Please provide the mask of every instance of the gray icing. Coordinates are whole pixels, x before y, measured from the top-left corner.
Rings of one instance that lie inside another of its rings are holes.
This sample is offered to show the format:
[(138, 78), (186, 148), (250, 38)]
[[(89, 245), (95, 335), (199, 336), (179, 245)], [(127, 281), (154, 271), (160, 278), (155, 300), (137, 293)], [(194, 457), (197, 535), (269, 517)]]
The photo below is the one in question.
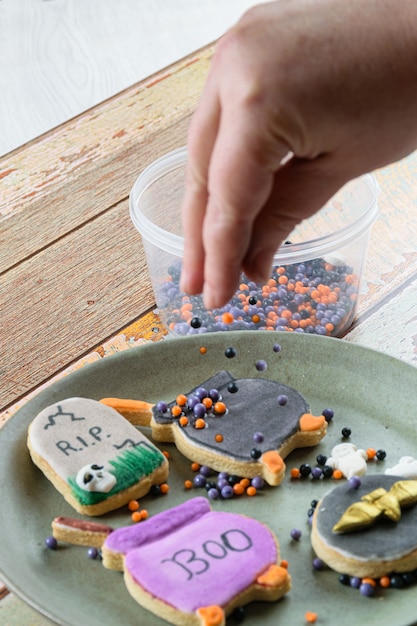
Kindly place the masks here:
[(417, 505), (401, 508), (401, 520), (397, 523), (381, 517), (374, 525), (347, 533), (333, 533), (333, 527), (350, 505), (361, 500), (362, 496), (382, 486), (387, 492), (395, 482), (405, 479), (399, 476), (377, 475), (368, 475), (361, 478), (361, 486), (357, 489), (352, 488), (347, 482), (335, 488), (326, 494), (318, 506), (316, 514), (316, 529), (320, 537), (329, 546), (341, 554), (357, 560), (387, 561), (404, 556), (417, 547)]
[[(310, 410), (306, 400), (298, 391), (279, 382), (262, 378), (249, 378), (235, 379), (228, 371), (221, 371), (184, 394), (188, 397), (200, 387), (218, 390), (227, 408), (226, 414), (219, 416), (207, 414), (206, 419), (206, 429), (196, 429), (191, 425), (194, 419), (192, 411), (185, 412), (191, 424), (183, 429), (184, 434), (191, 440), (201, 445), (229, 455), (239, 460), (252, 461), (251, 450), (256, 448), (263, 452), (270, 450), (280, 450), (284, 442), (299, 430), (299, 418)], [(156, 423), (167, 424), (178, 421), (170, 416), (170, 409), (175, 404), (175, 400), (168, 405), (168, 411), (162, 415), (154, 405), (153, 414)], [(264, 436), (264, 441), (258, 444), (254, 442), (253, 436), (255, 432), (261, 432)], [(281, 406), (277, 401), (278, 395), (286, 395), (288, 399), (287, 405)], [(221, 433), (224, 438), (220, 446), (214, 442), (214, 433)], [(235, 383), (238, 389), (234, 394), (227, 390), (229, 383)]]

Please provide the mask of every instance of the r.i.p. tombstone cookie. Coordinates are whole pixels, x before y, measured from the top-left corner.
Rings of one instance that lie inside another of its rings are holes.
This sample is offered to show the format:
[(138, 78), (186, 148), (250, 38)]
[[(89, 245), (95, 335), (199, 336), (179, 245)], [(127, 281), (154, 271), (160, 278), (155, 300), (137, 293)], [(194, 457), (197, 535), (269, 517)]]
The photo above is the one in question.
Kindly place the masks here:
[(154, 484), (160, 484), (168, 478), (168, 461), (159, 449), (115, 410), (94, 400), (82, 398), (68, 398), (47, 407), (37, 415), (30, 425), (28, 435), (28, 447), (33, 461), (75, 510), (88, 515), (99, 515), (119, 507), (131, 500), (145, 495)]

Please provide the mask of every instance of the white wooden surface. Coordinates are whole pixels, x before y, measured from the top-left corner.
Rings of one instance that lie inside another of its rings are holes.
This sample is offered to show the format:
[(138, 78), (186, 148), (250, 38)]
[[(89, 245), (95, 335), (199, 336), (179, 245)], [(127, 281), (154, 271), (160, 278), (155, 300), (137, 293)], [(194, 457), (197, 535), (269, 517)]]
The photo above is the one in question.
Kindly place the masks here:
[(261, 2), (253, 0), (0, 0), (0, 157), (45, 132), (220, 37), (250, 7)]

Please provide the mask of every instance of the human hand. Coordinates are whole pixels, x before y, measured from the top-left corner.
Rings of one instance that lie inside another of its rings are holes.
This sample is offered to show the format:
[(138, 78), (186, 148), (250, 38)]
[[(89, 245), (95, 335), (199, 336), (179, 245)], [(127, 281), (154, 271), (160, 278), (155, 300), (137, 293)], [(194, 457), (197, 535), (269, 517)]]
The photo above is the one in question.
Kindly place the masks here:
[(200, 104), (192, 120), (189, 131), (187, 176), (182, 215), (185, 243), (181, 288), (188, 293), (203, 293), (206, 308), (222, 306), (234, 293), (242, 270), (254, 281), (268, 279), (274, 253), (298, 222), (314, 213), (348, 180), (405, 156), (415, 148), (417, 139), (417, 2), (404, 0), (399, 7), (398, 0), (349, 0), (278, 0), (250, 9), (219, 43)]

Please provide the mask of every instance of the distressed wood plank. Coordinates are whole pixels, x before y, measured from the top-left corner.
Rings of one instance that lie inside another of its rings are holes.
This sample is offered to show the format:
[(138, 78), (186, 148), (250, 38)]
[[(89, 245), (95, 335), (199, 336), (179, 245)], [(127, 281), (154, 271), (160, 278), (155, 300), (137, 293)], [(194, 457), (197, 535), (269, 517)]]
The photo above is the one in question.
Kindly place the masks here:
[(395, 294), (386, 304), (364, 319), (359, 318), (357, 323), (344, 339), (377, 350), (406, 362), (417, 367), (417, 274), (414, 280), (399, 290)]
[(0, 353), (0, 402), (3, 407), (27, 392), (82, 355), (154, 306), (154, 300), (140, 238), (131, 224), (126, 200), (122, 202), (99, 218), (90, 222), (82, 228), (61, 239), (55, 244), (0, 277), (0, 296), (2, 303), (2, 349)]
[(213, 50), (210, 46), (165, 70), (62, 126), (2, 160), (0, 164), (0, 273), (5, 271), (101, 213), (128, 195), (136, 177), (146, 165), (169, 150), (184, 145), (189, 117), (195, 107), (205, 80)]
[(58, 380), (71, 373), (89, 364), (110, 356), (151, 341), (156, 342), (166, 338), (167, 332), (161, 322), (156, 310), (152, 310), (145, 314), (122, 330), (84, 356), (79, 359), (14, 403), (8, 408), (4, 410), (0, 410), (0, 428), (28, 401), (44, 389)]

